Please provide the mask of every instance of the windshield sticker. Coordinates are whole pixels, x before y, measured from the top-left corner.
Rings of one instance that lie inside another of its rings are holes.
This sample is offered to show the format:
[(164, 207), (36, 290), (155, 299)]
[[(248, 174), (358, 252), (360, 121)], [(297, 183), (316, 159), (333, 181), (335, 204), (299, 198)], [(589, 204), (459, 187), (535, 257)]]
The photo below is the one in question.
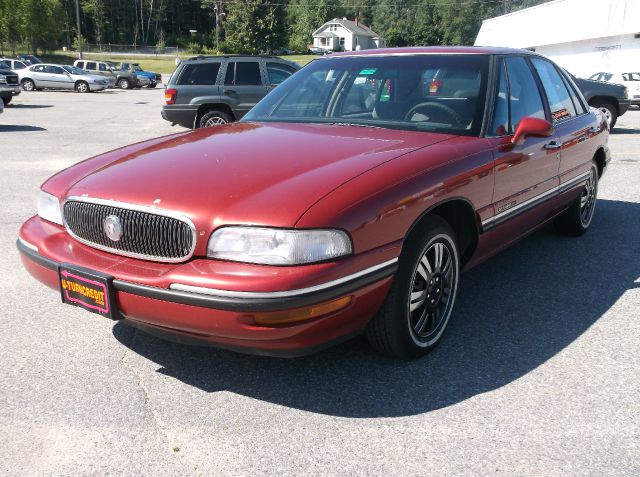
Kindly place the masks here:
[(367, 69), (362, 69), (359, 74), (359, 75), (363, 76), (364, 75), (372, 75), (376, 73), (377, 72), (377, 68), (365, 68)]

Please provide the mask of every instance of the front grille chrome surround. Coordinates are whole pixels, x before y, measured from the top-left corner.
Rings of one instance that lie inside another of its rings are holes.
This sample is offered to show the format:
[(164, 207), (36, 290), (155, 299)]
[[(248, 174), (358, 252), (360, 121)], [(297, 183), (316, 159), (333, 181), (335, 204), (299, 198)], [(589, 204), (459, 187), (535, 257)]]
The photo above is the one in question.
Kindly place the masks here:
[[(68, 233), (78, 241), (93, 248), (107, 252), (132, 258), (167, 263), (177, 263), (186, 261), (192, 257), (196, 247), (197, 237), (195, 225), (186, 215), (168, 210), (108, 200), (72, 196), (65, 199), (62, 206), (64, 225)], [(123, 222), (123, 238), (117, 242), (111, 241), (106, 235), (103, 229), (103, 220), (110, 215), (117, 215)]]

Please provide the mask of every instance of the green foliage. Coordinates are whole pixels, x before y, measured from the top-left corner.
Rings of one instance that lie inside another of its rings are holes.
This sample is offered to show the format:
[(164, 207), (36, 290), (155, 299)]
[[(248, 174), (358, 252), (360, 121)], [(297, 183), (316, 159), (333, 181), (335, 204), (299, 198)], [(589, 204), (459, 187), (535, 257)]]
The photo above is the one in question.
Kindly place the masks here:
[[(328, 20), (337, 17), (355, 18), (385, 37), (389, 46), (456, 44), (472, 44), (483, 19), (538, 4), (543, 0), (427, 0), (163, 0), (80, 0), (81, 32), (89, 43), (114, 44), (156, 44), (161, 50), (168, 46), (186, 47), (194, 51), (212, 51), (216, 44), (215, 26), (215, 7), (219, 14), (219, 51), (226, 53), (259, 53), (285, 46), (295, 51), (305, 51), (312, 42), (312, 33)], [(0, 49), (50, 50), (77, 42), (75, 0), (0, 0)], [(198, 30), (192, 36), (189, 30)]]

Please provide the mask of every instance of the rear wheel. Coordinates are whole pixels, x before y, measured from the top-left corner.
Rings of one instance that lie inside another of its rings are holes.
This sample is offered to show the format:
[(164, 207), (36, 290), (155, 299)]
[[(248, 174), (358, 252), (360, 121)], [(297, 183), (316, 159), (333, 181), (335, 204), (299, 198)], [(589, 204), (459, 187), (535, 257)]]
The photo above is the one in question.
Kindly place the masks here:
[(600, 110), (604, 115), (609, 125), (610, 129), (614, 127), (617, 121), (618, 113), (617, 115), (617, 110), (614, 105), (604, 100), (594, 100), (591, 105), (592, 106)]
[(76, 87), (75, 88), (77, 92), (82, 93), (86, 93), (90, 92), (90, 89), (89, 84), (83, 81), (80, 81), (76, 83)]
[(455, 301), (458, 287), (460, 265), (456, 238), (453, 231), (446, 221), (436, 216), (432, 216), (427, 218), (420, 228), (411, 235), (400, 258), (399, 267), (388, 295), (383, 306), (367, 326), (366, 335), (372, 346), (382, 353), (394, 357), (406, 359), (418, 357), (430, 351), (439, 343), (448, 324)]
[(230, 115), (223, 111), (214, 109), (215, 110), (210, 110), (203, 113), (197, 122), (198, 128), (210, 127), (223, 125), (233, 121)]
[(598, 188), (598, 171), (597, 166), (593, 164), (590, 171), (589, 177), (583, 187), (581, 194), (565, 212), (554, 220), (554, 226), (559, 233), (570, 236), (578, 236), (584, 234), (588, 229), (591, 223), (595, 211)]
[(117, 85), (120, 89), (129, 89), (130, 87), (130, 83), (128, 79), (126, 78), (122, 78), (118, 80)]
[(27, 78), (22, 81), (22, 89), (25, 91), (33, 91), (36, 89), (35, 84), (33, 81), (33, 80)]
[(12, 100), (12, 97), (3, 97), (2, 100), (5, 106), (9, 104)]

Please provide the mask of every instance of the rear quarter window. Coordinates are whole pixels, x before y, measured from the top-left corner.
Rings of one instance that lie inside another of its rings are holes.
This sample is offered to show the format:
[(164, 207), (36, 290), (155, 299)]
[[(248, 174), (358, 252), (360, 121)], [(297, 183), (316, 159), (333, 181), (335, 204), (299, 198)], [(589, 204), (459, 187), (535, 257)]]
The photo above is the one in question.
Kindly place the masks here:
[(220, 66), (220, 62), (212, 62), (210, 63), (200, 63), (186, 64), (181, 72), (176, 84), (181, 85), (215, 85)]

